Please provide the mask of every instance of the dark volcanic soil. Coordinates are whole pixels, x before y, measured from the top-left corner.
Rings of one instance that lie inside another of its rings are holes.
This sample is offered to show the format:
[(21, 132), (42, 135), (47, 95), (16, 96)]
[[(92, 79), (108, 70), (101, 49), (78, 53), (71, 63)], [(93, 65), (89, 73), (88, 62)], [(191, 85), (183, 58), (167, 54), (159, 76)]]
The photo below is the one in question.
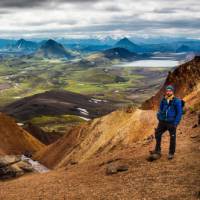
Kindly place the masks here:
[[(37, 116), (44, 115), (59, 115), (68, 114), (81, 116), (87, 118), (95, 118), (107, 114), (115, 109), (115, 108), (112, 102), (108, 102), (100, 101), (96, 102), (89, 96), (74, 93), (67, 91), (60, 90), (56, 91), (50, 91), (43, 93), (37, 94), (33, 96), (27, 97), (10, 104), (5, 107), (1, 109), (1, 112), (5, 112), (5, 113), (14, 117), (19, 120), (27, 120)], [(80, 111), (78, 108), (86, 109), (88, 112), (88, 114)]]

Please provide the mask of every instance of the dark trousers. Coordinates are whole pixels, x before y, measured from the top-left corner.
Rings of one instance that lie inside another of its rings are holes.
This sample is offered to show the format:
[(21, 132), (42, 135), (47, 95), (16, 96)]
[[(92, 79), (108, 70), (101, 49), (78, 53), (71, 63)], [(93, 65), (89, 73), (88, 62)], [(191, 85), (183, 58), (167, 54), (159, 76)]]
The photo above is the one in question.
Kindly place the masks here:
[(175, 153), (176, 145), (176, 126), (173, 125), (166, 122), (161, 121), (160, 120), (157, 128), (155, 132), (156, 143), (155, 150), (156, 151), (161, 152), (161, 144), (162, 136), (165, 131), (169, 131), (170, 135), (170, 141), (169, 150), (169, 154), (173, 154)]

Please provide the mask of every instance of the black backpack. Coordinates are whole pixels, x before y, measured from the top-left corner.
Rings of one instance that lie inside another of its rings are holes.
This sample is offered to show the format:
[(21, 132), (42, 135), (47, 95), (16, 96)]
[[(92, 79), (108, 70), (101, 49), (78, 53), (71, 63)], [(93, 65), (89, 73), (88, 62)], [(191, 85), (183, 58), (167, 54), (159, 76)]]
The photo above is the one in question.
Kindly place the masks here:
[[(185, 105), (185, 101), (182, 99), (180, 99), (182, 107), (182, 112), (184, 115), (185, 111), (184, 109)], [(176, 97), (175, 96), (175, 98), (176, 98)]]
[(185, 101), (183, 99), (179, 99), (181, 100), (182, 108), (186, 107), (185, 106)]

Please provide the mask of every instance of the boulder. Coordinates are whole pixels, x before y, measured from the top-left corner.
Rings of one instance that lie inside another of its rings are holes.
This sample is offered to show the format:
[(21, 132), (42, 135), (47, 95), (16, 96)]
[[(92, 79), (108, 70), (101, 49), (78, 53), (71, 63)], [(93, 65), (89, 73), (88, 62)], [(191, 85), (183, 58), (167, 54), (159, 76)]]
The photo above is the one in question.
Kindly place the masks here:
[(12, 163), (16, 163), (20, 161), (21, 160), (20, 156), (10, 155), (6, 155), (4, 156), (0, 156), (0, 167), (8, 166), (14, 164)]
[(106, 169), (106, 175), (110, 175), (115, 174), (119, 172), (126, 171), (128, 170), (129, 166), (125, 164), (111, 164), (107, 166)]
[(21, 160), (21, 156), (13, 155), (6, 155), (4, 156), (0, 156), (0, 180), (12, 178), (21, 176), (28, 172), (32, 172), (33, 170), (32, 165), (24, 161)]
[(17, 163), (17, 166), (25, 172), (33, 172), (34, 170), (31, 164), (28, 163), (24, 161), (19, 161), (21, 162)]
[(110, 175), (115, 174), (117, 173), (117, 169), (116, 166), (110, 165), (106, 168), (106, 175)]

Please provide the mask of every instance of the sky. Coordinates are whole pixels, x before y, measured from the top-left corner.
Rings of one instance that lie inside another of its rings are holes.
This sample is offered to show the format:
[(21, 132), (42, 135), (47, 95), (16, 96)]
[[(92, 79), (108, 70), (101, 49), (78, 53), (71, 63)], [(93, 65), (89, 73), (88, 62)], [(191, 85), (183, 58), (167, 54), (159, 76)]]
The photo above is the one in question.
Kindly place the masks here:
[(200, 1), (196, 0), (110, 0), (29, 0), (0, 0), (0, 38), (44, 38), (48, 37), (55, 38), (86, 38), (91, 37), (102, 38), (110, 36), (117, 38), (125, 36), (128, 37), (141, 37), (145, 38), (165, 36), (195, 38), (200, 39)]

